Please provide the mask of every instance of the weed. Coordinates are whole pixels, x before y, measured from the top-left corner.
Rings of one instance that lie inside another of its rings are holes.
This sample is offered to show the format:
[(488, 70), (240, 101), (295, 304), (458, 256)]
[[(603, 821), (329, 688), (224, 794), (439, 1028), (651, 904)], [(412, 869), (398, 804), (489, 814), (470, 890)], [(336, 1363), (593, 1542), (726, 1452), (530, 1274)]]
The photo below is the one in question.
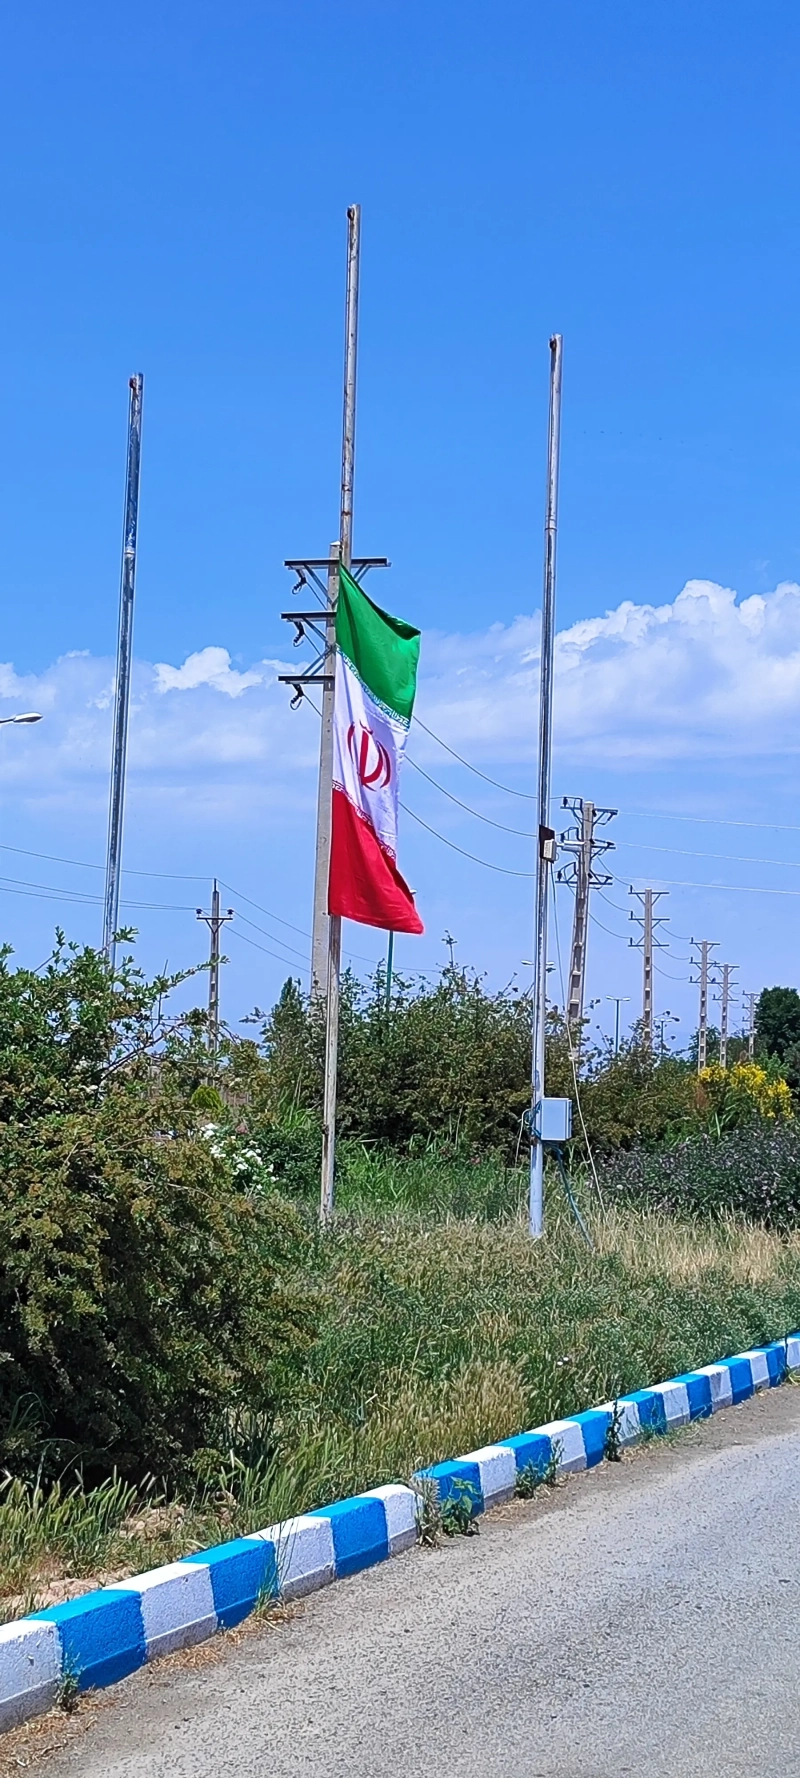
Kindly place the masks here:
[(416, 1524), (417, 1528), (417, 1541), (422, 1547), (438, 1548), (444, 1528), (438, 1484), (434, 1478), (426, 1476), (416, 1476), (412, 1484), (417, 1494)]
[(611, 1415), (606, 1434), (604, 1453), (607, 1460), (613, 1462), (621, 1462), (623, 1454), (622, 1429), (624, 1414), (624, 1409), (619, 1400), (615, 1398), (612, 1404)]
[(459, 1535), (468, 1536), (477, 1535), (479, 1528), (474, 1516), (477, 1504), (477, 1496), (473, 1484), (463, 1477), (452, 1477), (449, 1494), (441, 1503), (441, 1528), (445, 1535), (451, 1537)]
[(78, 1707), (80, 1695), (80, 1673), (78, 1667), (66, 1656), (56, 1691), (56, 1705), (66, 1714), (74, 1714)]
[(532, 1463), (525, 1466), (517, 1473), (515, 1491), (518, 1498), (530, 1499), (544, 1486), (554, 1487), (557, 1483), (561, 1452), (561, 1444), (556, 1440), (547, 1463)]

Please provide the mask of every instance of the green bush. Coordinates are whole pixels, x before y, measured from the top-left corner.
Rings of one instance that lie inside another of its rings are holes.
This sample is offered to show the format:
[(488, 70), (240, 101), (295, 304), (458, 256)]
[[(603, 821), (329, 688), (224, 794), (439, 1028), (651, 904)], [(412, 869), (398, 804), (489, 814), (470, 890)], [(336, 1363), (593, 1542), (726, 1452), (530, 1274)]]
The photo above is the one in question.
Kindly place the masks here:
[(0, 1444), (18, 1471), (45, 1452), (50, 1472), (77, 1458), (89, 1475), (116, 1467), (125, 1478), (149, 1470), (170, 1478), (188, 1467), (197, 1451), (223, 1440), (226, 1423), (240, 1405), (270, 1421), (311, 1337), (311, 1294), (294, 1281), (310, 1240), (304, 1224), (277, 1194), (248, 1190), (228, 1161), (214, 1153), (185, 1087), (198, 1066), (190, 1036), (166, 1026), (161, 1009), (168, 982), (146, 983), (128, 960), (114, 977), (96, 952), (59, 949), (45, 972), (0, 969)]
[(695, 1135), (665, 1151), (655, 1153), (639, 1147), (608, 1160), (603, 1172), (603, 1187), (614, 1197), (680, 1216), (731, 1212), (771, 1226), (792, 1226), (800, 1213), (800, 1124), (794, 1119), (784, 1122), (752, 1122), (719, 1138), (705, 1132)]

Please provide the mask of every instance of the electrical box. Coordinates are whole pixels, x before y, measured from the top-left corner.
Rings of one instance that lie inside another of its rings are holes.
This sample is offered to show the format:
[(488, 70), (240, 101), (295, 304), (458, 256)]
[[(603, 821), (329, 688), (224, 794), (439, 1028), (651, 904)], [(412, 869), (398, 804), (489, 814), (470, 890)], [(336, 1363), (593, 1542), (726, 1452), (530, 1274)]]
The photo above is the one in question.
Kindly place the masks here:
[(572, 1137), (572, 1102), (570, 1098), (554, 1097), (544, 1097), (535, 1109), (535, 1123), (541, 1143), (558, 1145)]

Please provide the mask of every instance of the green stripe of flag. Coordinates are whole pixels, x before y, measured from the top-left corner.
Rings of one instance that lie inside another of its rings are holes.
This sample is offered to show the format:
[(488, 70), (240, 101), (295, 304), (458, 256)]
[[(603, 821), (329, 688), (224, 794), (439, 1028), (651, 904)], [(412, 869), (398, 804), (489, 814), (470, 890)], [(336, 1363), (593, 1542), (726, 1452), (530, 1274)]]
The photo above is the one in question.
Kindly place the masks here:
[(370, 600), (343, 566), (339, 569), (339, 587), (336, 618), (336, 642), (342, 653), (352, 665), (359, 678), (376, 700), (408, 723), (413, 710), (420, 645), (420, 630), (383, 611)]

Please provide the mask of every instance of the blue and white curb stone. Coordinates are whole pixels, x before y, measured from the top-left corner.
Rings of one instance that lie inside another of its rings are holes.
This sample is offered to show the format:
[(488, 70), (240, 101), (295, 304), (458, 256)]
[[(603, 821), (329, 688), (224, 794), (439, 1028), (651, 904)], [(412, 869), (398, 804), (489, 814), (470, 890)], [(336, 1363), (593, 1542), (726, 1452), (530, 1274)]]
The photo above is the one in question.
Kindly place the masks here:
[(415, 1542), (423, 1495), (433, 1483), (439, 1500), (468, 1499), (474, 1516), (514, 1496), (520, 1473), (558, 1476), (595, 1467), (609, 1452), (610, 1442), (616, 1451), (706, 1416), (783, 1382), (790, 1371), (800, 1370), (800, 1333), (783, 1341), (737, 1355), (604, 1405), (524, 1432), (418, 1473), (419, 1489), (398, 1484), (380, 1487), (185, 1558), (0, 1627), (0, 1731), (48, 1710), (66, 1683), (84, 1689), (110, 1685), (163, 1654), (191, 1646), (243, 1620), (263, 1599), (295, 1599), (397, 1554)]

